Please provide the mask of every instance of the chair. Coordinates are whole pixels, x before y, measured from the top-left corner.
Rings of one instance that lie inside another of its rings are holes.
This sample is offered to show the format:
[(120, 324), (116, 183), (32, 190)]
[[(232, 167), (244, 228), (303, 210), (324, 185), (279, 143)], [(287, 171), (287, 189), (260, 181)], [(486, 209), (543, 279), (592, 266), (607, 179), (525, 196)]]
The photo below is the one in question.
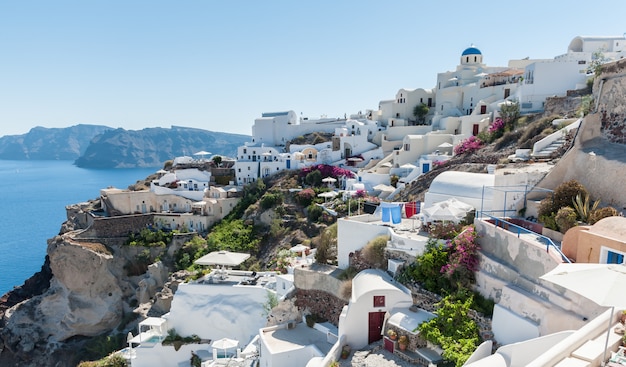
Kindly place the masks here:
[(625, 347), (621, 346), (620, 345), (618, 352), (611, 352), (611, 357), (609, 360), (609, 366), (611, 366), (611, 362), (614, 366), (626, 366), (626, 356)]

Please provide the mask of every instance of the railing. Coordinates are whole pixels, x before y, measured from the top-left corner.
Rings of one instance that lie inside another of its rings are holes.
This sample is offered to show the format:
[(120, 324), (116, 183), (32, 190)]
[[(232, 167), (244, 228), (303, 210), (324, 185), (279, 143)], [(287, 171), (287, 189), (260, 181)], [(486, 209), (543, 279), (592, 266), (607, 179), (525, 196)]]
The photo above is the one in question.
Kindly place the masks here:
[[(519, 238), (521, 234), (530, 234), (536, 236), (536, 240), (539, 242), (545, 242), (546, 246), (546, 252), (549, 252), (551, 247), (558, 253), (565, 262), (572, 263), (562, 252), (559, 246), (554, 243), (549, 237), (543, 235), (500, 218), (494, 217), (481, 211), (481, 218), (485, 216), (493, 220), (496, 227), (500, 227), (513, 233), (517, 233), (517, 237)], [(504, 228), (505, 223), (508, 227)]]

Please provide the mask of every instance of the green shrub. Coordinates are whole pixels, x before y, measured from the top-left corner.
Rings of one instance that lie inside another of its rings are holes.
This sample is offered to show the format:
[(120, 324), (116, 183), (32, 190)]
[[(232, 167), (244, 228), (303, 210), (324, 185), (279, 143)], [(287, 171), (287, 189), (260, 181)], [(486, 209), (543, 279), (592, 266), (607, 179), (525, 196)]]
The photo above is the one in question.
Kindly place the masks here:
[(156, 230), (148, 228), (144, 228), (138, 233), (132, 233), (127, 240), (125, 244), (131, 246), (158, 247), (164, 247), (171, 242), (171, 240), (173, 237), (173, 232), (166, 232), (160, 229)]
[(310, 188), (307, 188), (302, 190), (295, 194), (295, 199), (297, 203), (305, 207), (306, 207), (313, 203), (314, 199), (316, 198), (316, 194), (314, 190)]
[(370, 265), (375, 268), (381, 269), (386, 266), (386, 262), (385, 249), (390, 236), (384, 235), (373, 238), (363, 248), (361, 252), (362, 258)]
[(417, 257), (415, 265), (409, 267), (410, 276), (416, 281), (422, 284), (425, 289), (440, 294), (446, 294), (452, 287), (449, 278), (445, 277), (441, 274), (441, 269), (448, 263), (449, 253), (446, 247), (441, 245), (435, 240), (429, 239), (426, 250), (422, 255)]
[(112, 354), (100, 360), (96, 361), (83, 361), (78, 364), (78, 367), (127, 367), (127, 362), (125, 358), (119, 354)]
[(321, 216), (324, 210), (319, 206), (314, 204), (312, 204), (307, 207), (308, 218), (310, 222), (317, 222)]
[(176, 270), (181, 270), (186, 269), (191, 270), (193, 267), (193, 262), (199, 258), (207, 253), (207, 241), (203, 238), (199, 236), (194, 236), (191, 240), (187, 241), (174, 255), (175, 262), (175, 266)]
[(122, 348), (125, 340), (123, 334), (118, 333), (113, 335), (99, 335), (88, 340), (78, 353), (81, 360), (98, 360), (95, 362), (81, 362), (80, 366), (117, 367), (122, 365), (117, 364), (119, 360), (116, 355), (111, 355), (111, 353)]
[(595, 201), (592, 205), (590, 202), (589, 194), (583, 197), (579, 193), (573, 201), (573, 205), (576, 213), (579, 220), (586, 223), (589, 221), (589, 217), (592, 212), (596, 210), (599, 204), (599, 200)]
[(555, 220), (555, 217), (561, 207), (571, 206), (577, 195), (584, 197), (588, 195), (586, 188), (576, 180), (570, 180), (559, 185), (551, 195), (542, 200), (538, 209), (538, 220), (546, 227), (555, 230), (559, 230)]
[(589, 217), (589, 224), (594, 224), (600, 220), (604, 218), (614, 216), (618, 216), (619, 212), (614, 208), (609, 206), (609, 207), (600, 208), (593, 211)]
[(272, 208), (273, 207), (277, 205), (281, 205), (283, 202), (283, 196), (281, 193), (277, 192), (273, 192), (269, 193), (265, 193), (261, 198), (260, 202), (261, 208), (266, 209)]
[(436, 317), (419, 325), (418, 328), (422, 337), (435, 344), (441, 346), (444, 359), (455, 363), (455, 366), (460, 367), (464, 364), (473, 352), (479, 343), (480, 340), (477, 323), (468, 316), (468, 312), (473, 301), (471, 297), (463, 302), (457, 301), (453, 301), (450, 297), (446, 297), (435, 306), (437, 306)]
[(563, 207), (559, 209), (554, 219), (557, 225), (560, 232), (565, 233), (572, 227), (576, 226), (577, 222), (577, 217), (576, 212), (573, 208), (568, 206), (569, 207)]

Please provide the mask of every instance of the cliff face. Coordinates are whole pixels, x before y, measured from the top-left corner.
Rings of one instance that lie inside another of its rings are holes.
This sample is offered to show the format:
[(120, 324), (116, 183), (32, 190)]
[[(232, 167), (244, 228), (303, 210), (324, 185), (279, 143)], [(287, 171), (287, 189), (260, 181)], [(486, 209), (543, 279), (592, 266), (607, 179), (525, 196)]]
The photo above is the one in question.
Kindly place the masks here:
[(66, 128), (53, 128), (35, 127), (26, 134), (5, 136), (0, 137), (0, 159), (9, 160), (74, 160), (79, 167), (94, 168), (162, 167), (164, 162), (178, 156), (190, 156), (199, 151), (209, 151), (213, 154), (225, 156), (235, 156), (237, 148), (250, 140), (250, 136), (174, 126), (170, 128), (150, 128), (139, 130), (114, 129), (106, 126), (81, 124)]
[[(109, 332), (116, 328), (123, 329), (129, 325), (123, 325), (124, 316), (138, 310), (149, 311), (154, 305), (153, 299), (158, 298), (157, 306), (160, 314), (167, 312), (173, 291), (164, 286), (167, 279), (168, 269), (160, 262), (152, 265), (137, 276), (128, 271), (129, 267), (145, 249), (140, 247), (125, 246), (118, 235), (107, 237), (107, 233), (101, 233), (101, 238), (80, 239), (82, 231), (76, 224), (85, 223), (85, 203), (68, 208), (68, 221), (62, 226), (67, 232), (48, 240), (47, 256), (49, 265), (49, 287), (25, 296), (24, 300), (15, 298), (11, 291), (4, 300), (15, 299), (15, 304), (4, 303), (5, 309), (0, 305), (0, 360), (0, 366), (75, 366), (81, 339)], [(173, 247), (148, 249), (152, 259), (159, 255), (166, 257), (184, 243), (186, 239), (180, 239)]]
[(0, 159), (13, 160), (75, 160), (84, 153), (92, 138), (112, 128), (99, 125), (78, 125), (66, 128), (52, 128), (36, 127), (31, 129), (27, 134), (6, 136), (0, 137)]
[(204, 151), (209, 151), (213, 154), (228, 156), (235, 156), (237, 148), (250, 140), (250, 136), (209, 131), (198, 129), (179, 127), (174, 126), (170, 129), (158, 128), (150, 128), (137, 131), (119, 129), (107, 131), (93, 140), (82, 156), (75, 161), (76, 165), (80, 167), (101, 168), (156, 167), (162, 167), (164, 162), (178, 156), (192, 156), (195, 152)]

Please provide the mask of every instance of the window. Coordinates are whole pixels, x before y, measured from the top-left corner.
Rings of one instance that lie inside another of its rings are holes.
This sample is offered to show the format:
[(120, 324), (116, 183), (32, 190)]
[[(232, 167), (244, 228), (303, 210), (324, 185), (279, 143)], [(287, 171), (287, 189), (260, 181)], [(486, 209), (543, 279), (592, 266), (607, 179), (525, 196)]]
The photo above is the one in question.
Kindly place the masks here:
[(245, 154), (247, 153), (247, 149), (244, 148), (243, 151), (244, 155)]
[(607, 249), (606, 263), (609, 264), (623, 264), (624, 262), (624, 254), (608, 250)]
[(404, 150), (406, 151), (410, 151), (410, 143), (409, 145), (408, 143), (404, 145)]
[(373, 296), (373, 307), (385, 307), (385, 296)]

